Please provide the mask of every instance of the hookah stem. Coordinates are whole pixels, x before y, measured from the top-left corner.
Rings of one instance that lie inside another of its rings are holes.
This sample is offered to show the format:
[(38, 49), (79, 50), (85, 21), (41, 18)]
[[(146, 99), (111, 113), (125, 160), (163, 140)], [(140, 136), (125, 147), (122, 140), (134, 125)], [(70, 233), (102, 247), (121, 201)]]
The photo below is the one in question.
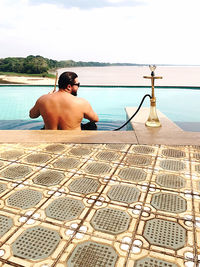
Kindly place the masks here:
[(154, 88), (154, 79), (155, 81), (154, 77), (151, 78), (152, 88), (152, 99), (155, 99)]
[(56, 72), (55, 82), (54, 91), (56, 91), (56, 87), (58, 75), (58, 72)]

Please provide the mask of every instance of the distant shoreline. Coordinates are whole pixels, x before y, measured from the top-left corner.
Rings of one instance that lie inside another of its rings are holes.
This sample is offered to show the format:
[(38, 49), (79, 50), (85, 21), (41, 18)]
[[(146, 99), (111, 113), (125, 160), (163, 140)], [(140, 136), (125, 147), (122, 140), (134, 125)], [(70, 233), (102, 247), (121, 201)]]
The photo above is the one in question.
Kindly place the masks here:
[[(144, 79), (143, 76), (150, 76), (150, 71), (148, 66), (104, 66), (102, 67), (74, 67), (58, 69), (58, 75), (65, 71), (73, 71), (78, 74), (79, 80), (82, 85), (114, 85), (141, 86), (150, 86), (150, 79)], [(157, 66), (155, 73), (156, 76), (161, 76), (164, 78), (156, 81), (156, 86), (193, 86), (200, 87), (200, 66)], [(55, 79), (51, 78), (20, 76), (0, 75), (0, 84), (4, 84), (41, 85), (55, 85)]]

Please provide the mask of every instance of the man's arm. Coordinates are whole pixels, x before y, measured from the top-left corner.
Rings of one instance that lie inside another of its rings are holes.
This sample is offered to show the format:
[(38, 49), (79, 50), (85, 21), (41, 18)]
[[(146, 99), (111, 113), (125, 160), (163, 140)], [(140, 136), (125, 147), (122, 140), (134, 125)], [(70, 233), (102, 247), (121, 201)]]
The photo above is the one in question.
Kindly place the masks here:
[(38, 118), (40, 116), (39, 105), (37, 100), (34, 106), (30, 111), (29, 114), (30, 118)]
[(89, 120), (94, 122), (98, 122), (99, 120), (97, 113), (95, 112), (94, 111), (91, 106), (89, 102), (84, 99), (83, 98), (84, 112), (84, 118), (88, 119)]

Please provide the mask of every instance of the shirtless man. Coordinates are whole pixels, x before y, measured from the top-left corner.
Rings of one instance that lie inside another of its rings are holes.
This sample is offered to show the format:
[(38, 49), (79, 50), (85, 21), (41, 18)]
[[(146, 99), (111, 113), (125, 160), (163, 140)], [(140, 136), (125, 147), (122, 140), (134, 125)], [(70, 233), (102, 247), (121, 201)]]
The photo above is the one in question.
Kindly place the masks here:
[[(78, 89), (80, 85), (78, 81), (78, 76), (73, 72), (65, 72), (60, 75), (58, 83), (59, 90), (53, 93), (47, 94), (40, 97), (36, 102), (34, 106), (30, 111), (29, 118), (37, 118), (41, 115), (44, 121), (45, 129), (50, 130), (81, 130), (81, 122), (83, 118), (88, 119), (93, 126), (99, 120), (98, 116), (93, 110), (89, 102), (82, 98), (76, 97)], [(83, 128), (87, 131), (87, 126)]]

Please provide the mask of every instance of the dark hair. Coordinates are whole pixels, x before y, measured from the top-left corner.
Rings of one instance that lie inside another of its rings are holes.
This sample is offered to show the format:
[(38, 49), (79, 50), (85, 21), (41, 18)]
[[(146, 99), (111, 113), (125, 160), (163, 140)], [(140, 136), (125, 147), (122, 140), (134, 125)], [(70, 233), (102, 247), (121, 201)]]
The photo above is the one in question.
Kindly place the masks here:
[(65, 72), (61, 74), (59, 78), (58, 83), (59, 89), (66, 89), (68, 84), (73, 85), (74, 81), (74, 79), (78, 77), (78, 75), (76, 73), (72, 72)]

